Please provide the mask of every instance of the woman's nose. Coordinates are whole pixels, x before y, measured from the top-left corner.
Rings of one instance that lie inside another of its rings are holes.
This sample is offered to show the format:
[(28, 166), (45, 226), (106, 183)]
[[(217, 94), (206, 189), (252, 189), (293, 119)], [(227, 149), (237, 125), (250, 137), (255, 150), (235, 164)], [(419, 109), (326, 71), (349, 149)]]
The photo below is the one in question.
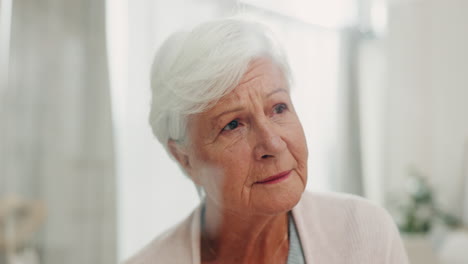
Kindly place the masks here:
[(277, 128), (275, 128), (273, 124), (269, 124), (269, 120), (264, 122), (260, 123), (255, 127), (255, 137), (256, 141), (254, 149), (254, 155), (257, 160), (261, 160), (278, 157), (286, 148), (286, 143), (281, 136)]

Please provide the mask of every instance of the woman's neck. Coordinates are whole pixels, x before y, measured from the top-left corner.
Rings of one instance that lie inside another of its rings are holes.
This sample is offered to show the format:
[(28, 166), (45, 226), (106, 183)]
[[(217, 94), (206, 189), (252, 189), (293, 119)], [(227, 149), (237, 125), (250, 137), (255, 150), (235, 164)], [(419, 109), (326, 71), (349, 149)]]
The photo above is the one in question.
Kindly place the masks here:
[(220, 208), (207, 200), (204, 212), (204, 218), (201, 235), (201, 253), (202, 263), (265, 263), (282, 264), (286, 263), (289, 248), (288, 227), (288, 213), (283, 213), (272, 216), (250, 215), (239, 215)]

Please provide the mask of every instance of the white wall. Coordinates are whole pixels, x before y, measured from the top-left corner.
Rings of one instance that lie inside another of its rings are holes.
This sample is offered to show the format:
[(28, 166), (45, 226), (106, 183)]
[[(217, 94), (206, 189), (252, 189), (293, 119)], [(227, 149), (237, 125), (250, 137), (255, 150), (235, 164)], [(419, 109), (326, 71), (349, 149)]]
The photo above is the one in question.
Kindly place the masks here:
[[(384, 41), (387, 73), (383, 108), (384, 113), (382, 147), (383, 147), (382, 182), (387, 194), (401, 189), (408, 166), (415, 166), (426, 174), (435, 188), (437, 197), (443, 207), (453, 213), (461, 214), (462, 200), (463, 175), (468, 178), (467, 172), (462, 172), (462, 156), (468, 137), (468, 0), (433, 0), (431, 1), (396, 1), (389, 6), (388, 34)], [(468, 211), (468, 203), (464, 206)]]

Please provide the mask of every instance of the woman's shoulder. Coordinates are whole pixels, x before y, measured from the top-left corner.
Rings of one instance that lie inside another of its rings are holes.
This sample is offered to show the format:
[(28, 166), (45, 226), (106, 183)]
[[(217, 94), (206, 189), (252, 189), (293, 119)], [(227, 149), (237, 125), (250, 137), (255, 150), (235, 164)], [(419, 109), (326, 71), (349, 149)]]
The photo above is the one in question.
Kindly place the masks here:
[[(341, 257), (346, 256), (350, 263), (406, 263), (406, 255), (402, 246), (398, 230), (392, 218), (387, 211), (380, 206), (364, 198), (349, 194), (305, 192), (300, 201), (292, 211), (299, 230), (308, 248), (308, 255), (321, 256), (328, 260), (336, 258), (338, 252)], [(336, 263), (332, 261), (328, 263)]]
[[(372, 201), (356, 195), (344, 193), (330, 192), (311, 192), (305, 191), (297, 207), (306, 211), (320, 211), (320, 215), (324, 217), (329, 216), (335, 216), (340, 215), (346, 218), (367, 217), (377, 217), (390, 218), (391, 222), (393, 221), (386, 210)], [(314, 217), (317, 217), (316, 213)]]
[(321, 225), (322, 229), (328, 227), (335, 229), (341, 226), (349, 230), (353, 230), (357, 232), (363, 231), (367, 232), (374, 228), (376, 229), (389, 228), (393, 233), (395, 226), (393, 219), (387, 211), (382, 207), (373, 202), (362, 197), (350, 194), (331, 192), (305, 192), (300, 201), (294, 210), (298, 214), (302, 215), (302, 217)]
[(124, 262), (123, 264), (143, 264), (166, 263), (189, 263), (192, 259), (192, 236), (194, 221), (195, 223), (199, 212), (199, 208), (196, 208), (191, 214), (182, 221), (164, 232), (155, 238), (133, 256)]

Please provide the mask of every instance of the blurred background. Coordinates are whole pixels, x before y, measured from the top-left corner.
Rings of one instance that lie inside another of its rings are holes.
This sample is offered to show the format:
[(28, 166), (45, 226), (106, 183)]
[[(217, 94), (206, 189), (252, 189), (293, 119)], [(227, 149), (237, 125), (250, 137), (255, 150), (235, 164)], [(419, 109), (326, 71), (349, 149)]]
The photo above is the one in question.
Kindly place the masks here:
[(156, 48), (173, 32), (213, 18), (241, 14), (270, 26), (286, 49), (296, 80), (292, 95), (307, 136), (309, 151), (309, 190), (347, 192), (366, 197), (389, 210), (399, 227), (412, 263), (468, 264), (468, 15), (468, 1), (464, 0), (174, 0), (0, 0), (0, 264), (118, 263), (129, 257), (161, 232), (184, 218), (199, 202), (195, 187), (179, 170), (153, 136), (147, 121), (149, 108), (149, 70)]

